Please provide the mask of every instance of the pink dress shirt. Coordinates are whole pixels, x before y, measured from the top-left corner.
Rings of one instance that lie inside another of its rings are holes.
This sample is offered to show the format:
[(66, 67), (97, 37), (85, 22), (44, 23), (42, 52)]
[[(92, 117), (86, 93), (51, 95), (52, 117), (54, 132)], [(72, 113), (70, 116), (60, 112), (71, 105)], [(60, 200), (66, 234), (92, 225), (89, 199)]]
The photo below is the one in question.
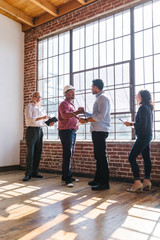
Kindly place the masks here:
[(72, 129), (76, 130), (78, 129), (77, 122), (78, 124), (78, 120), (73, 116), (73, 117), (68, 119), (66, 118), (65, 117), (65, 113), (71, 113), (75, 111), (75, 106), (66, 99), (59, 105), (58, 114), (58, 130), (63, 130)]

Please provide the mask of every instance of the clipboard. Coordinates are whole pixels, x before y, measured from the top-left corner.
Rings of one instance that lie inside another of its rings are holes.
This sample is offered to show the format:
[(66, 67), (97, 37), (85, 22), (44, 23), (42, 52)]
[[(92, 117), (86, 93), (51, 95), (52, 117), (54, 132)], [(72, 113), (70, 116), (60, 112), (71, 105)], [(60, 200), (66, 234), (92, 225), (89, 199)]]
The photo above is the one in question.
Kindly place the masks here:
[(44, 122), (49, 126), (49, 124), (53, 122), (57, 122), (59, 120), (55, 117), (53, 117)]
[(118, 119), (123, 123), (124, 125), (124, 121), (122, 119)]

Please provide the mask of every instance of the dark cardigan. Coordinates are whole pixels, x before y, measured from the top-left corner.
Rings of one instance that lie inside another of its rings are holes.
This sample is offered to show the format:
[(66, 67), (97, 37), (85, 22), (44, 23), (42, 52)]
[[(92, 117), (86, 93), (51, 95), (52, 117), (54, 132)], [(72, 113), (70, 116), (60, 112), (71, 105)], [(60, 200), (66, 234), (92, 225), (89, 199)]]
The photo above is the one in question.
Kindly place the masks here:
[(135, 130), (135, 134), (138, 135), (152, 135), (153, 119), (153, 111), (151, 107), (151, 106), (143, 104), (139, 107), (139, 108), (135, 118), (135, 124), (134, 122)]

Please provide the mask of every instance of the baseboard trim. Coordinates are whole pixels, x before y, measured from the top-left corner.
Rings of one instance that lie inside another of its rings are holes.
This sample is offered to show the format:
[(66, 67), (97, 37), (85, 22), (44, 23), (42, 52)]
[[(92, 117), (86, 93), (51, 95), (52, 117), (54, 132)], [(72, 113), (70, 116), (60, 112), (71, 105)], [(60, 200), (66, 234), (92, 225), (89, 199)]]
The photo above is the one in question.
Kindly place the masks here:
[(22, 170), (21, 166), (19, 165), (13, 165), (11, 166), (6, 166), (0, 167), (0, 172), (10, 171), (15, 170)]

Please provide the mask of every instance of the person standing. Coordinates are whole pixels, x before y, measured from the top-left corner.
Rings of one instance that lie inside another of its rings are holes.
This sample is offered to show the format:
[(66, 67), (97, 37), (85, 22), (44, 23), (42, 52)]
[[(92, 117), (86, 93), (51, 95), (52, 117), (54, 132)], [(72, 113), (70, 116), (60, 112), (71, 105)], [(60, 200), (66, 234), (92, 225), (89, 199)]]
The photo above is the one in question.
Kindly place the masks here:
[(63, 152), (62, 173), (62, 181), (65, 181), (67, 187), (73, 187), (73, 181), (78, 181), (77, 179), (73, 179), (72, 177), (71, 168), (71, 160), (73, 156), (74, 152), (75, 145), (76, 139), (76, 132), (78, 128), (77, 124), (78, 122), (77, 118), (73, 115), (77, 115), (81, 113), (84, 113), (84, 108), (80, 107), (79, 107), (77, 111), (76, 110), (74, 104), (75, 93), (75, 89), (72, 85), (69, 85), (65, 86), (63, 91), (65, 98), (65, 100), (59, 105), (58, 112), (58, 117), (59, 121), (58, 122), (58, 126), (59, 136), (62, 144)]
[[(38, 169), (41, 156), (43, 139), (43, 133), (42, 128), (43, 126), (47, 126), (44, 122), (50, 118), (51, 117), (47, 116), (43, 108), (40, 104), (41, 97), (39, 92), (37, 91), (36, 91), (32, 93), (32, 102), (27, 105), (25, 109), (25, 120), (27, 128), (26, 131), (26, 142), (27, 146), (26, 163), (25, 178), (24, 176), (23, 181), (27, 181), (32, 177), (39, 178), (43, 178), (43, 176), (39, 174), (38, 173)], [(54, 123), (50, 123), (50, 126), (53, 126)]]
[(109, 169), (108, 162), (106, 154), (106, 140), (109, 134), (110, 122), (110, 102), (108, 98), (104, 95), (104, 91), (103, 90), (104, 84), (102, 80), (100, 79), (96, 79), (92, 81), (92, 92), (96, 97), (95, 104), (94, 102), (93, 109), (93, 113), (91, 114), (86, 113), (84, 114), (88, 117), (86, 118), (81, 118), (80, 117), (79, 122), (83, 124), (89, 122), (91, 122), (90, 131), (91, 129), (92, 138), (94, 149), (94, 155), (96, 162), (96, 170), (95, 175), (93, 181), (89, 181), (88, 184), (92, 186), (92, 190), (99, 190), (108, 189), (110, 188), (109, 183)]
[[(124, 123), (127, 127), (130, 126), (134, 126), (135, 130), (136, 140), (131, 150), (128, 158), (131, 165), (132, 170), (134, 177), (134, 183), (132, 187), (126, 190), (130, 192), (142, 191), (142, 189), (146, 189), (151, 190), (151, 185), (150, 178), (151, 170), (152, 164), (151, 166), (150, 149), (150, 143), (152, 139), (153, 116), (153, 109), (154, 109), (152, 101), (150, 92), (147, 90), (141, 90), (137, 95), (137, 104), (139, 107), (138, 111), (135, 118), (135, 122), (131, 122), (125, 121)], [(145, 174), (143, 184), (141, 183), (140, 178), (139, 170), (139, 166), (136, 160), (139, 154), (142, 154), (142, 157), (144, 161), (144, 170)]]

